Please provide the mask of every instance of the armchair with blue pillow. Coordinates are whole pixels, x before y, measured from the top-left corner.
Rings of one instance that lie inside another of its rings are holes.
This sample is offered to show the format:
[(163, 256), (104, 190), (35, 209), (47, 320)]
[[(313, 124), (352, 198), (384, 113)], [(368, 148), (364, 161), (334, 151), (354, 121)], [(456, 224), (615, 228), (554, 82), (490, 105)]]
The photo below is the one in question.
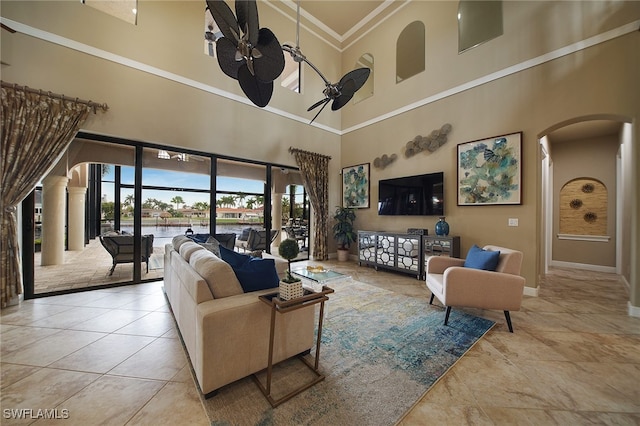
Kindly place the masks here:
[(446, 308), (444, 324), (447, 326), (452, 307), (463, 307), (496, 310), (503, 310), (509, 330), (513, 332), (510, 311), (518, 311), (521, 306), (525, 280), (520, 274), (523, 252), (502, 247), (489, 245), (482, 248), (475, 245), (468, 252), (466, 259), (462, 259), (439, 256), (433, 256), (428, 259), (426, 267), (426, 286), (431, 292), (430, 305), (436, 296)]

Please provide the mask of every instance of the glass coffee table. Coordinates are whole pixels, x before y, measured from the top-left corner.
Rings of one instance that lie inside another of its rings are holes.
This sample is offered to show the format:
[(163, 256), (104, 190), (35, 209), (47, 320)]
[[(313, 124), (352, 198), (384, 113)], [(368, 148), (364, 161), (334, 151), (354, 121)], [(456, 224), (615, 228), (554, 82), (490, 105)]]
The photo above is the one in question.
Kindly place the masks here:
[(311, 281), (321, 287), (329, 282), (338, 280), (343, 279), (350, 278), (346, 275), (329, 269), (319, 268), (300, 268), (292, 270), (292, 274), (306, 279)]

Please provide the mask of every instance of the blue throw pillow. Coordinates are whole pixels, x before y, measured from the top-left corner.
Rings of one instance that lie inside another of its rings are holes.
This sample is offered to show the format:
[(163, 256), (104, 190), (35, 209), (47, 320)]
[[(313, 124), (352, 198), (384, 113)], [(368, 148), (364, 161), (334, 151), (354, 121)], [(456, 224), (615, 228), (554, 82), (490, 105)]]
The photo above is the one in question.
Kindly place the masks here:
[(279, 286), (279, 278), (275, 266), (275, 259), (264, 259), (253, 257), (230, 250), (220, 245), (220, 250), (222, 259), (229, 264), (232, 268), (245, 293), (259, 290), (275, 288)]
[(495, 271), (499, 260), (500, 251), (489, 251), (481, 248), (474, 244), (470, 249), (465, 260), (464, 267), (472, 268), (491, 271)]
[(233, 267), (235, 273), (245, 293), (259, 290), (275, 288), (279, 286), (279, 278), (276, 271), (274, 259), (263, 259), (253, 257), (240, 267)]
[(239, 253), (229, 249), (223, 246), (219, 246), (221, 257), (224, 261), (233, 267), (241, 267), (244, 263), (249, 261), (250, 256), (245, 254)]

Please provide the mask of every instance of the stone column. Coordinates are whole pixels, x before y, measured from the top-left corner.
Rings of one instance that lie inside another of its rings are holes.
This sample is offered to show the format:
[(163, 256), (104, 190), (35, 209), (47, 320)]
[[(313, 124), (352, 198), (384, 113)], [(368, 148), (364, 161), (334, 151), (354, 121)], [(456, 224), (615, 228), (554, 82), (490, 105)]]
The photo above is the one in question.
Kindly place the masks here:
[(69, 213), (68, 236), (68, 250), (84, 250), (85, 216), (86, 187), (70, 187), (66, 188), (69, 195)]
[(272, 193), (272, 213), (271, 211), (272, 219), (272, 229), (277, 229), (279, 232), (272, 245), (272, 246), (278, 248), (282, 239), (282, 199), (283, 193)]
[(68, 178), (64, 176), (48, 176), (43, 179), (42, 202), (42, 231), (41, 266), (64, 264), (64, 254), (65, 246), (64, 242), (65, 230), (65, 215), (66, 187), (68, 182)]

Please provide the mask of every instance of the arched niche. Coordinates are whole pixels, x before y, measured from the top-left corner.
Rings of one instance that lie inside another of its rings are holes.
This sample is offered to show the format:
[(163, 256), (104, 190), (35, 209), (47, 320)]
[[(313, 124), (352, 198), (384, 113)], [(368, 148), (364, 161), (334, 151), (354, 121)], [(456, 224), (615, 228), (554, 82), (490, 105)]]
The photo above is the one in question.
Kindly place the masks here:
[(602, 236), (607, 234), (608, 191), (605, 185), (599, 180), (587, 177), (572, 179), (561, 188), (559, 196), (559, 233), (566, 235), (579, 235)]
[[(284, 52), (285, 66), (283, 71), (280, 76), (280, 85), (285, 88), (297, 93), (301, 93), (302, 66), (302, 62), (296, 62), (288, 52)], [(288, 42), (282, 43), (293, 46), (296, 43)]]
[(353, 101), (354, 104), (372, 96), (374, 92), (374, 56), (370, 53), (364, 53), (360, 57), (356, 63), (356, 68), (370, 68), (370, 74), (367, 80), (363, 86), (354, 94)]
[(425, 27), (423, 22), (419, 21), (414, 21), (406, 26), (399, 35), (396, 45), (396, 83), (399, 83), (425, 70)]
[(498, 0), (483, 1), (473, 0), (460, 0), (458, 10), (458, 25), (459, 53), (461, 53), (499, 36), (503, 34), (502, 1)]

